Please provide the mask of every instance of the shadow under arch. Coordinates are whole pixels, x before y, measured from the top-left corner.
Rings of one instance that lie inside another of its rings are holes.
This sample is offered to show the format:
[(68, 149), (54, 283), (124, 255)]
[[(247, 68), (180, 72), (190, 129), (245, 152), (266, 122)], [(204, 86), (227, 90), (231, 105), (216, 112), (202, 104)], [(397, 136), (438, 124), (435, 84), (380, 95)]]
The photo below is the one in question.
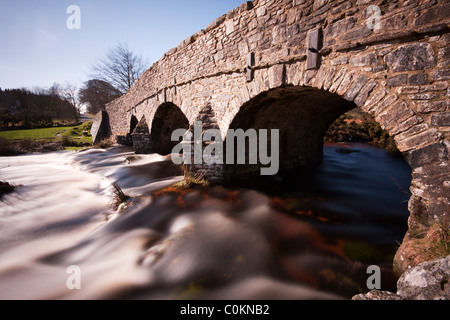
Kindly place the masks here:
[[(318, 165), (322, 162), (323, 156), (324, 136), (329, 126), (341, 115), (357, 107), (353, 102), (346, 100), (338, 95), (324, 90), (302, 86), (288, 86), (269, 90), (258, 95), (243, 105), (232, 121), (229, 128), (234, 130), (241, 129), (245, 131), (249, 129), (268, 129), (268, 142), (269, 156), (271, 151), (270, 129), (279, 129), (279, 167), (280, 171), (292, 169), (298, 167), (309, 167)], [(224, 169), (224, 180), (228, 181), (260, 174), (261, 165), (248, 165), (248, 155), (246, 155), (246, 165), (232, 164), (225, 164)], [(237, 151), (235, 145), (235, 156)], [(248, 141), (246, 148), (248, 151)]]
[(135, 115), (131, 115), (130, 123), (130, 127), (129, 134), (132, 134), (137, 126), (139, 122), (136, 116)]
[(133, 146), (133, 140), (132, 136), (135, 131), (135, 130), (139, 123), (139, 121), (135, 115), (133, 113), (130, 118), (129, 127), (130, 128), (128, 133), (127, 134), (123, 143), (124, 144), (129, 146)]
[(189, 122), (187, 118), (178, 106), (170, 102), (161, 104), (155, 114), (152, 123), (150, 135), (152, 146), (152, 152), (158, 153), (164, 155), (170, 154), (174, 146), (178, 144), (178, 141), (171, 141), (171, 134), (177, 129), (189, 129)]

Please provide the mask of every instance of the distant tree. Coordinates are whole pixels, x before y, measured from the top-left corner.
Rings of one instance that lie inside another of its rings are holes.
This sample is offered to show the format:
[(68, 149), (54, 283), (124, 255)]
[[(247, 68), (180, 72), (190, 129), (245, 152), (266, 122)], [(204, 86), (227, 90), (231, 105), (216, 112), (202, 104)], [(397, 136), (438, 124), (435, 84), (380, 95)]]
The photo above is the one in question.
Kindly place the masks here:
[(83, 87), (79, 90), (79, 99), (81, 103), (87, 104), (87, 112), (90, 113), (95, 114), (104, 109), (105, 105), (115, 99), (121, 96), (121, 92), (109, 83), (103, 80), (93, 79), (85, 82)]
[(67, 82), (64, 84), (54, 83), (53, 86), (47, 89), (35, 89), (33, 99), (37, 100), (38, 102), (34, 104), (35, 110), (37, 112), (44, 113), (46, 117), (53, 119), (61, 119), (77, 121), (79, 116), (77, 109), (76, 102), (74, 102), (75, 96), (71, 96), (76, 93), (76, 88)]
[(105, 57), (97, 61), (92, 68), (93, 70), (93, 78), (107, 82), (119, 90), (122, 95), (130, 89), (133, 84), (146, 69), (147, 67), (147, 63), (143, 61), (142, 57), (137, 55), (130, 51), (127, 44), (120, 43), (115, 47), (109, 50)]
[(38, 87), (34, 88), (30, 93), (29, 91), (27, 102), (24, 104), (26, 108), (24, 115), (25, 116), (30, 118), (32, 122), (35, 122), (42, 117), (43, 118), (51, 120), (52, 117), (56, 118), (59, 114), (57, 115), (58, 102), (59, 98), (59, 85), (55, 83), (53, 86), (47, 89)]
[[(39, 102), (37, 108), (40, 112), (44, 112), (49, 117), (55, 119), (62, 119), (78, 121), (78, 114), (74, 100), (76, 97), (71, 95), (76, 93), (76, 88), (72, 85), (67, 82), (62, 85), (58, 83), (54, 83), (53, 86), (48, 89), (40, 89), (36, 91)], [(75, 92), (72, 94), (71, 91)]]
[(53, 126), (53, 120), (60, 119), (77, 121), (77, 114), (76, 110), (70, 101), (67, 94), (66, 89), (58, 84), (55, 84), (48, 89), (38, 87), (31, 90), (25, 88), (19, 89), (8, 89), (0, 92), (0, 128), (7, 128), (11, 126), (25, 128), (46, 127)]
[(71, 112), (76, 119), (77, 123), (81, 112), (81, 103), (78, 94), (76, 85), (67, 81), (66, 81), (63, 86), (61, 91), (60, 92), (60, 97), (69, 103), (71, 107)]

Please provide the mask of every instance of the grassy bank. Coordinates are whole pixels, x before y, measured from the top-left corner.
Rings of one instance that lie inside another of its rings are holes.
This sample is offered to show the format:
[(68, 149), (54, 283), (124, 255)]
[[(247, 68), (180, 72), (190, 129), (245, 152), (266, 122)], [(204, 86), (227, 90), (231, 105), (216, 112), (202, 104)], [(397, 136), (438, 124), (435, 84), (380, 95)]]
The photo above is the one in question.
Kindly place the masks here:
[(22, 130), (0, 131), (0, 156), (9, 156), (35, 152), (50, 152), (64, 150), (74, 150), (83, 148), (92, 145), (92, 138), (89, 134), (92, 122), (87, 122), (79, 126), (67, 127), (58, 127)]
[(0, 131), (0, 138), (8, 140), (15, 140), (15, 141), (28, 139), (35, 140), (44, 140), (51, 141), (57, 139), (57, 135), (66, 132), (70, 127), (56, 127), (52, 128), (46, 128), (32, 129), (18, 130), (4, 131)]

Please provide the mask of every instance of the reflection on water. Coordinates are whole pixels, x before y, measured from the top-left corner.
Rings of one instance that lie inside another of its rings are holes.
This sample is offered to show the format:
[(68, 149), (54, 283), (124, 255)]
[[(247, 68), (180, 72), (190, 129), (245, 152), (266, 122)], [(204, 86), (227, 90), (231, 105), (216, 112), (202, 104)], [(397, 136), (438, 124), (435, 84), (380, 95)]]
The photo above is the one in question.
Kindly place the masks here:
[[(169, 187), (181, 178), (167, 159), (158, 155), (135, 155), (126, 148), (112, 149), (0, 158), (0, 179), (22, 186), (4, 198), (0, 208), (0, 299), (315, 299), (346, 299), (366, 289), (367, 267), (373, 263), (382, 267), (382, 289), (394, 290), (396, 280), (390, 271), (393, 255), (406, 230), (408, 190), (411, 172), (402, 159), (392, 157), (383, 150), (361, 144), (345, 146), (353, 152), (340, 152), (343, 145), (328, 145), (324, 151), (324, 164), (317, 169), (272, 177), (242, 186), (219, 186), (182, 191)], [(113, 194), (112, 181), (118, 181), (124, 192), (133, 196), (131, 208), (115, 214), (110, 207)], [(70, 275), (65, 272), (70, 265), (79, 265), (81, 272), (81, 290), (68, 290), (66, 283)]]

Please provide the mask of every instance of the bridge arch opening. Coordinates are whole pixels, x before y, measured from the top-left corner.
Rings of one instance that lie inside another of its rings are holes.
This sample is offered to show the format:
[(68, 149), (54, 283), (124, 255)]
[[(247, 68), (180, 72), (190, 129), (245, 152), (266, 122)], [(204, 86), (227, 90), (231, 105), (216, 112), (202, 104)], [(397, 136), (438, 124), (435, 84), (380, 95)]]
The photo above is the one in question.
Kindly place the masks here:
[(127, 134), (126, 135), (125, 140), (121, 143), (129, 146), (133, 146), (133, 138), (132, 136), (136, 129), (139, 123), (139, 121), (135, 115), (133, 113), (130, 118), (129, 126), (129, 130)]
[(171, 134), (177, 129), (189, 129), (189, 121), (179, 107), (172, 103), (165, 103), (160, 105), (156, 112), (152, 123), (150, 135), (152, 147), (152, 152), (164, 155), (170, 154), (174, 146), (176, 146), (179, 142), (171, 141)]
[(130, 123), (130, 127), (129, 134), (131, 135), (133, 133), (137, 126), (139, 122), (136, 116), (135, 115), (131, 115)]
[[(348, 101), (336, 94), (310, 87), (291, 86), (278, 88), (261, 93), (243, 105), (230, 124), (229, 129), (241, 129), (245, 131), (249, 129), (267, 129), (269, 138), (268, 145), (270, 150), (270, 129), (279, 129), (279, 166), (281, 171), (293, 169), (297, 167), (311, 167), (320, 164), (323, 158), (324, 135), (331, 124), (343, 114), (357, 107), (353, 102)], [(247, 160), (245, 165), (224, 165), (224, 179), (228, 180), (260, 174), (259, 165), (249, 165)]]

